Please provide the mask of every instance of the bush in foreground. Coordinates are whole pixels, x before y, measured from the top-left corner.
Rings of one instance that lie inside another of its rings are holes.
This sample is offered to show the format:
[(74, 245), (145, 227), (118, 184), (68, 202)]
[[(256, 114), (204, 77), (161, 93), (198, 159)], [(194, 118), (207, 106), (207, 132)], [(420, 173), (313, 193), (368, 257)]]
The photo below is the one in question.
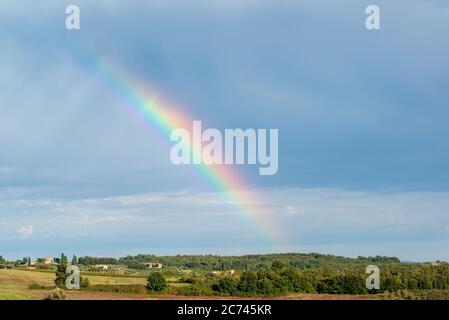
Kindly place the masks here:
[(55, 288), (49, 292), (47, 297), (46, 300), (65, 300), (66, 297), (64, 292), (63, 290), (59, 288)]
[(166, 280), (164, 276), (161, 274), (157, 272), (150, 274), (147, 280), (147, 289), (152, 292), (160, 292), (164, 290), (167, 286)]
[(128, 285), (106, 284), (100, 284), (96, 285), (91, 285), (86, 289), (83, 290), (102, 292), (112, 292), (116, 293), (133, 294), (138, 294), (142, 295), (146, 294), (147, 291), (145, 286), (143, 285), (133, 285), (135, 284)]

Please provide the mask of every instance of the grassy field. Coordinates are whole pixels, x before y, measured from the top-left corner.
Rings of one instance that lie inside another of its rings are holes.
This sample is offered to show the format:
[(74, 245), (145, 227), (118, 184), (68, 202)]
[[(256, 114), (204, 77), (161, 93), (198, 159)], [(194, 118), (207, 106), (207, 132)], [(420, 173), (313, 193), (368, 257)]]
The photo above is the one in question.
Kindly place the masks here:
[[(54, 286), (54, 280), (55, 276), (54, 273), (23, 270), (13, 270), (0, 270), (0, 300), (19, 299), (39, 299), (44, 297), (47, 291), (43, 290), (31, 290), (27, 287), (32, 284), (37, 284), (43, 286)], [(146, 283), (146, 278), (124, 277), (90, 276), (82, 276), (88, 278), (91, 285), (104, 284), (115, 284), (119, 285), (124, 284), (140, 284), (142, 285)]]
[(0, 299), (5, 300), (12, 300), (33, 299), (35, 295), (31, 294), (28, 286), (33, 283), (38, 283), (42, 285), (51, 285), (52, 274), (48, 274), (35, 272), (27, 272), (15, 270), (0, 270)]

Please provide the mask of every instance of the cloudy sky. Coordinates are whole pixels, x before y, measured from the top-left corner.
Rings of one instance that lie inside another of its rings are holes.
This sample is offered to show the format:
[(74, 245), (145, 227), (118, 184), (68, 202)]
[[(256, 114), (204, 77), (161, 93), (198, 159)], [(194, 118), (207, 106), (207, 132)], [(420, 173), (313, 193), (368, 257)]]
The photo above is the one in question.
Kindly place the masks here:
[[(449, 260), (449, 125), (449, 3), (444, 0), (336, 0), (250, 0), (90, 1), (1, 1), (0, 7), (0, 254), (10, 258), (65, 254), (117, 256), (145, 252), (160, 254), (206, 253), (233, 254), (297, 251), (330, 253), (349, 256), (368, 255), (394, 255), (406, 260)], [(256, 205), (266, 207), (282, 231), (282, 240), (268, 237), (253, 226), (222, 193), (189, 166), (174, 166), (169, 160), (170, 142), (156, 139), (157, 133), (129, 116), (93, 74), (83, 68), (77, 50), (93, 51), (96, 59), (107, 62), (178, 107), (180, 111), (214, 128), (279, 128), (279, 172), (273, 176), (260, 176), (256, 166), (233, 167), (261, 202)], [(381, 30), (371, 32), (365, 28), (365, 8), (372, 3), (381, 8)], [(65, 29), (65, 7), (76, 3), (81, 11), (81, 30), (69, 31)]]

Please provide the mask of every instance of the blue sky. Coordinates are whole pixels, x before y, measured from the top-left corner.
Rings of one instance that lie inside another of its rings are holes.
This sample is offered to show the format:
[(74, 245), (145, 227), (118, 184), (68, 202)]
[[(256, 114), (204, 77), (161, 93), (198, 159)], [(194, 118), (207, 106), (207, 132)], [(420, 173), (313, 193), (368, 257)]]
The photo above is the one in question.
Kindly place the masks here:
[[(316, 251), (350, 256), (367, 255), (394, 255), (407, 260), (449, 259), (449, 170), (448, 127), (449, 109), (449, 4), (445, 1), (430, 0), (366, 1), (237, 1), (96, 1), (6, 1), (0, 3), (0, 244), (0, 254), (8, 257), (56, 255), (60, 252), (114, 256), (143, 252), (160, 254), (205, 253), (236, 254), (281, 251)], [(211, 128), (279, 128), (279, 170), (276, 176), (259, 176), (255, 165), (237, 168), (274, 213), (285, 232), (286, 243), (275, 245), (253, 230), (219, 194), (190, 167), (174, 167), (169, 160), (169, 143), (160, 145), (148, 131), (128, 116), (68, 51), (86, 46), (146, 85), (157, 90)], [(381, 6), (381, 31), (369, 31), (364, 27), (365, 7), (371, 3)], [(65, 6), (77, 3), (81, 10), (81, 30), (69, 32), (65, 28)]]

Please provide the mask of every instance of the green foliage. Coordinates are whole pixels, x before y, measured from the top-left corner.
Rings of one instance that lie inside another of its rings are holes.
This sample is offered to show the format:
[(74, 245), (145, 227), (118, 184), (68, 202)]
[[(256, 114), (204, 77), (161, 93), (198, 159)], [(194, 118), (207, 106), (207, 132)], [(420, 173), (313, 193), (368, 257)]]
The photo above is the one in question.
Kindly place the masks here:
[(373, 263), (379, 266), (387, 264), (400, 264), (399, 258), (393, 257), (385, 257), (381, 256), (371, 257), (359, 257), (356, 259), (337, 256), (312, 253), (307, 254), (297, 253), (287, 253), (283, 254), (276, 254), (233, 256), (199, 255), (158, 256), (147, 254), (141, 254), (134, 256), (128, 256), (117, 259), (113, 258), (85, 257), (79, 257), (79, 265), (86, 265), (105, 264), (114, 265), (125, 265), (130, 268), (137, 269), (144, 269), (144, 263), (153, 262), (159, 262), (168, 267), (175, 267), (183, 269), (192, 269), (208, 271), (220, 270), (225, 271), (230, 269), (243, 270), (241, 271), (250, 270), (254, 271), (271, 269), (273, 267), (289, 268), (294, 267), (299, 268), (303, 270), (328, 268), (340, 270), (350, 268), (361, 268)]
[(449, 300), (449, 291), (447, 290), (431, 289), (433, 290), (402, 290), (394, 292), (387, 292), (381, 295), (382, 299), (395, 300)]
[(114, 284), (109, 285), (109, 284), (105, 285), (101, 284), (103, 285), (92, 285), (88, 287), (89, 291), (108, 292), (122, 293), (131, 294), (138, 294), (142, 295), (147, 293), (147, 289), (146, 289), (145, 285), (118, 285)]
[(66, 265), (59, 264), (57, 267), (56, 274), (55, 285), (59, 288), (65, 288), (65, 283), (67, 278), (66, 269)]
[(318, 284), (317, 289), (318, 293), (337, 294), (366, 294), (368, 293), (365, 282), (366, 278), (365, 276), (356, 272), (347, 272), (323, 278)]
[(90, 257), (86, 256), (84, 257), (80, 257), (78, 260), (78, 264), (83, 265), (87, 265), (85, 266), (91, 265), (102, 264), (115, 265), (120, 264), (119, 260), (114, 258), (91, 257)]
[(283, 272), (283, 277), (285, 277), (291, 283), (293, 291), (299, 293), (311, 293), (315, 292), (315, 289), (310, 278), (305, 274), (300, 271), (301, 270), (294, 268), (296, 269), (290, 269)]
[[(43, 290), (48, 289), (50, 288), (49, 287), (41, 285), (36, 283), (33, 283), (28, 286), (28, 289), (33, 290)], [(52, 287), (49, 289), (54, 289), (54, 287)]]
[(243, 293), (253, 293), (257, 292), (257, 288), (258, 280), (256, 273), (251, 271), (246, 271), (241, 275), (240, 280), (238, 286), (238, 290)]
[(382, 290), (386, 291), (393, 292), (406, 288), (401, 278), (398, 274), (385, 274), (381, 279), (381, 286)]
[(83, 288), (84, 289), (89, 287), (90, 286), (90, 282), (88, 278), (86, 277), (80, 277), (80, 288)]
[(200, 282), (202, 283), (197, 283), (193, 285), (186, 286), (180, 287), (173, 287), (171, 286), (167, 287), (166, 292), (168, 294), (178, 295), (183, 296), (212, 296), (218, 294), (212, 288), (212, 287), (209, 283), (205, 282)]
[(315, 290), (309, 278), (298, 269), (285, 269), (283, 267), (273, 270), (262, 270), (257, 272), (249, 271), (244, 272), (239, 279), (237, 279), (230, 277), (222, 277), (213, 287), (213, 289), (222, 295), (255, 295), (270, 296), (292, 292), (314, 292)]
[(261, 278), (263, 279), (258, 279), (257, 284), (257, 288), (255, 292), (258, 294), (265, 295), (273, 295), (275, 291), (275, 288), (273, 282), (267, 278)]
[(281, 260), (275, 259), (277, 260), (274, 260), (272, 264), (271, 269), (275, 271), (279, 271), (285, 268), (286, 266), (286, 264)]
[(64, 255), (64, 253), (61, 253), (60, 262), (60, 264), (65, 265), (69, 264), (68, 263), (68, 259), (67, 256)]
[(166, 287), (167, 285), (165, 277), (161, 274), (157, 272), (155, 272), (150, 274), (147, 280), (147, 289), (152, 292), (159, 292), (163, 291)]
[(181, 277), (178, 282), (180, 283), (184, 283), (195, 284), (201, 282), (201, 279), (194, 277)]
[(237, 295), (239, 291), (238, 290), (238, 282), (235, 278), (229, 277), (224, 277), (218, 281), (218, 283), (213, 285), (213, 289), (216, 291), (220, 292), (222, 294)]
[[(90, 266), (96, 264), (121, 265), (138, 269), (143, 269), (146, 262), (161, 262), (164, 266), (164, 271), (149, 274), (147, 289), (153, 292), (159, 292), (165, 289), (167, 293), (195, 295), (209, 294), (240, 296), (272, 296), (291, 293), (368, 294), (365, 284), (367, 275), (364, 270), (369, 264), (374, 264), (380, 267), (381, 290), (371, 290), (371, 293), (383, 294), (387, 291), (393, 295), (397, 292), (408, 292), (449, 289), (449, 264), (441, 262), (436, 265), (421, 263), (401, 263), (398, 258), (381, 256), (369, 257), (359, 257), (355, 259), (329, 255), (315, 254), (286, 253), (286, 254), (251, 255), (241, 256), (218, 256), (214, 255), (194, 256), (165, 256), (143, 255), (129, 256), (117, 259), (111, 258), (80, 257), (78, 263), (83, 266)], [(185, 286), (166, 286), (165, 277), (182, 277), (175, 281), (186, 284)], [(209, 276), (210, 271), (222, 270), (222, 275), (230, 275), (226, 271), (232, 269), (237, 270), (233, 276)], [(131, 270), (130, 272), (146, 276), (151, 271)], [(183, 269), (195, 269), (189, 273)]]

